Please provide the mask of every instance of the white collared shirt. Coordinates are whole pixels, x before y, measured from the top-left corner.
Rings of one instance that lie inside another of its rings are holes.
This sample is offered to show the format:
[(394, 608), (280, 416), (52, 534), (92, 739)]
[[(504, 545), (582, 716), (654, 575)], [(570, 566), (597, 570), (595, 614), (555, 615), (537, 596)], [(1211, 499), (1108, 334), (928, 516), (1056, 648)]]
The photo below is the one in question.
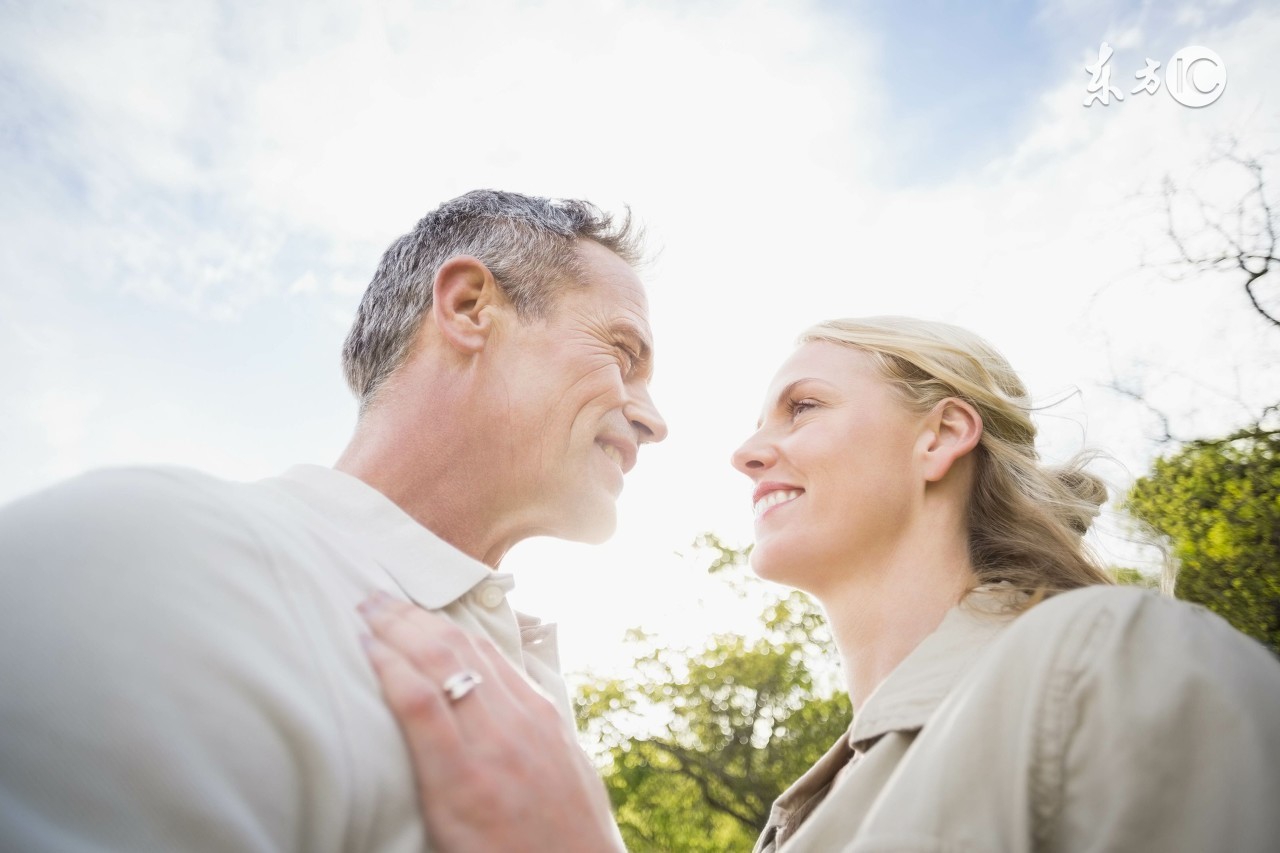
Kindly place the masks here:
[(515, 613), (506, 600), (514, 582), (440, 540), (376, 490), (347, 474), (303, 465), (261, 483), (229, 483), (177, 467), (98, 471), (0, 508), (0, 850), (419, 851), (426, 848), (411, 768), (401, 737), (358, 641), (366, 628), (355, 607), (375, 589), (417, 603), (487, 637), (572, 719), (557, 659), (555, 627)]

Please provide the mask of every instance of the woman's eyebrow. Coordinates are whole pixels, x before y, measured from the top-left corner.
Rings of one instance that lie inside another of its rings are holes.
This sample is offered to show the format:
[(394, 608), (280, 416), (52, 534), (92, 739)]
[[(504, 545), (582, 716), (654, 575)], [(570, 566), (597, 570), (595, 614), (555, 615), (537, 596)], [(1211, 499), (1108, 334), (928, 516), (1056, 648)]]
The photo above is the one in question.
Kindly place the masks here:
[[(819, 379), (815, 377), (803, 377), (792, 381), (780, 391), (773, 403), (771, 408), (776, 411), (781, 407), (786, 399), (791, 396), (797, 387), (808, 382), (817, 382), (825, 384), (824, 380)], [(757, 421), (757, 430), (763, 425), (763, 417)]]

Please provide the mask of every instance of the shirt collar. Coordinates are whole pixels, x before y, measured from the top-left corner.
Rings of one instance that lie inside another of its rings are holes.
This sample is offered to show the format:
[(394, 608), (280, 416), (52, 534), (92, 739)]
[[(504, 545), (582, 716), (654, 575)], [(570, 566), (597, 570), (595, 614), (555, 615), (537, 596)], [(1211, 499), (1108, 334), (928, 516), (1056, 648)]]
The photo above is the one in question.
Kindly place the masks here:
[(272, 481), (331, 521), (335, 532), (357, 543), (364, 552), (369, 553), (411, 600), (428, 609), (437, 610), (447, 606), (486, 579), (497, 581), (506, 592), (515, 584), (509, 575), (498, 573), (446, 542), (415, 520), (389, 498), (359, 479), (343, 472), (317, 465), (297, 465)]
[(850, 746), (861, 751), (887, 732), (920, 729), (972, 664), (1018, 612), (1016, 607), (1022, 595), (1006, 585), (978, 587), (968, 594), (959, 605), (949, 610), (936, 630), (922, 641), (881, 683), (855, 715), (849, 738)]

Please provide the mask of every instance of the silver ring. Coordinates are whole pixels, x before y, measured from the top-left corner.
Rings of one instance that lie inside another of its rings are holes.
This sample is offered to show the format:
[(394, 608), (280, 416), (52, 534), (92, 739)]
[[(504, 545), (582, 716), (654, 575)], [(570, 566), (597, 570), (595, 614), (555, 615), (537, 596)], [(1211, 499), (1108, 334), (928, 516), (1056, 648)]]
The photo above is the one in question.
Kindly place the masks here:
[(452, 702), (456, 702), (465, 696), (477, 685), (483, 682), (481, 675), (473, 670), (463, 670), (452, 675), (443, 682), (442, 688)]

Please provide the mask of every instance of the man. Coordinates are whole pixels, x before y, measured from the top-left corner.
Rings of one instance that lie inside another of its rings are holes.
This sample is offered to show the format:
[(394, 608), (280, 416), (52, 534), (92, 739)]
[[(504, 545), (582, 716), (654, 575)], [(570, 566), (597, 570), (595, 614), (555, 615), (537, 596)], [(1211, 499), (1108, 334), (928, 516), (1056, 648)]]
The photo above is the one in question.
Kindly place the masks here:
[(513, 613), (506, 600), (511, 577), (494, 571), (512, 544), (538, 534), (598, 543), (614, 530), (616, 497), (642, 443), (663, 440), (667, 428), (648, 395), (652, 348), (644, 291), (635, 274), (636, 235), (590, 205), (480, 190), (446, 203), (389, 247), (366, 293), (344, 349), (344, 371), (361, 404), (357, 430), (334, 469), (303, 465), (259, 484), (233, 484), (179, 468), (116, 470), (90, 474), (0, 509), (0, 850), (417, 851), (425, 846), (410, 763), (359, 643), (364, 627), (355, 606), (375, 590), (437, 612), (486, 637), (569, 716), (568, 700), (557, 670), (553, 628)]

